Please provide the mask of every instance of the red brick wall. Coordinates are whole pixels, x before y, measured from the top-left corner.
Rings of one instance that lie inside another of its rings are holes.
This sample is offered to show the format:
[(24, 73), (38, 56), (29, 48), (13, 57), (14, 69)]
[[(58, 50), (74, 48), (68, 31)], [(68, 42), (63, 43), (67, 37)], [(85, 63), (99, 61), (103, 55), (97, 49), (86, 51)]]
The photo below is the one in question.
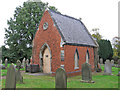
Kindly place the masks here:
[[(60, 47), (61, 37), (56, 27), (55, 26), (53, 21), (48, 11), (46, 11), (43, 16), (40, 23), (39, 28), (39, 29), (36, 33), (34, 40), (34, 44), (32, 53), (33, 53), (32, 57), (33, 55), (34, 64), (40, 64), (39, 53), (40, 55), (40, 49), (44, 43), (47, 43), (49, 45), (52, 55), (52, 59), (51, 70), (52, 72), (56, 72), (56, 69), (60, 67), (61, 64), (64, 64), (65, 66), (66, 73), (67, 72), (72, 72), (81, 70), (81, 66), (85, 61), (85, 60), (87, 49), (89, 50), (90, 57), (90, 61), (89, 61), (93, 69), (94, 67), (94, 52), (92, 47), (79, 46), (65, 45), (64, 44), (64, 48), (62, 48)], [(79, 54), (79, 69), (74, 70), (74, 54), (77, 47)], [(64, 55), (65, 53), (64, 61), (61, 61), (60, 54), (60, 50), (63, 49), (64, 49)], [(43, 24), (46, 22), (48, 22), (48, 28), (47, 30), (43, 30)], [(74, 73), (68, 74), (69, 76), (76, 75), (80, 74), (80, 72), (76, 72), (78, 73)]]
[[(36, 33), (34, 40), (33, 54), (34, 64), (40, 64), (39, 53), (40, 55), (40, 49), (44, 43), (47, 43), (49, 46), (51, 50), (52, 56), (52, 66), (51, 64), (52, 68), (52, 70), (54, 73), (56, 69), (60, 67), (60, 62), (61, 64), (60, 57), (60, 48), (61, 50), (60, 45), (61, 37), (56, 27), (55, 27), (51, 17), (48, 11), (46, 11), (43, 16), (40, 23), (39, 28), (39, 29)], [(43, 30), (43, 24), (46, 22), (48, 22), (48, 28), (47, 30)]]
[[(88, 49), (90, 57), (89, 62), (91, 65), (92, 69), (94, 69), (94, 52), (92, 47), (80, 46), (65, 45), (64, 47), (65, 57), (65, 62), (64, 60), (65, 68), (66, 72), (70, 72), (73, 71), (71, 72), (75, 71), (81, 71), (82, 65), (82, 64), (86, 62), (86, 55), (87, 49)], [(74, 55), (77, 47), (79, 55), (79, 69), (74, 69), (75, 65), (74, 59)], [(76, 74), (80, 74), (81, 73), (77, 72)]]

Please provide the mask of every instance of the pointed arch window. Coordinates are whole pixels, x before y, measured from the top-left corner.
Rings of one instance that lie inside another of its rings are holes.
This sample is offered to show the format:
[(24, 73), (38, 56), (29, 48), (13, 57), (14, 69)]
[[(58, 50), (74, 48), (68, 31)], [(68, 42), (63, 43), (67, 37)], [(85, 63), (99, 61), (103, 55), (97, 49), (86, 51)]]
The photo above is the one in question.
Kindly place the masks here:
[(77, 48), (76, 49), (74, 56), (75, 64), (75, 68), (73, 69), (79, 69), (79, 54)]
[(86, 54), (86, 63), (89, 63), (89, 59), (90, 59), (88, 48)]

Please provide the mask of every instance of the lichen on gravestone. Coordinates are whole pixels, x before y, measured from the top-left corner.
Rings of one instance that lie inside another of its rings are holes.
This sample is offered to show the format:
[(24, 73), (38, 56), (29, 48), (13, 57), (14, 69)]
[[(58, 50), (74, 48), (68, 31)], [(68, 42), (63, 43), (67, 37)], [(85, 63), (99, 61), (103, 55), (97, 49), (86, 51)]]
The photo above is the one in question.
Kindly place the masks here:
[(12, 90), (15, 90), (16, 88), (16, 71), (13, 64), (11, 64), (7, 71), (6, 81), (5, 84), (5, 88), (12, 88)]
[(91, 65), (87, 63), (83, 63), (85, 64), (82, 64), (82, 78), (81, 82), (90, 83), (94, 83), (94, 81), (92, 81), (92, 76)]
[(67, 75), (64, 69), (63, 68), (59, 68), (56, 70), (55, 83), (55, 88), (67, 88)]
[(112, 66), (110, 60), (106, 60), (105, 65), (104, 69), (105, 68), (104, 70), (104, 74), (102, 75), (112, 75)]

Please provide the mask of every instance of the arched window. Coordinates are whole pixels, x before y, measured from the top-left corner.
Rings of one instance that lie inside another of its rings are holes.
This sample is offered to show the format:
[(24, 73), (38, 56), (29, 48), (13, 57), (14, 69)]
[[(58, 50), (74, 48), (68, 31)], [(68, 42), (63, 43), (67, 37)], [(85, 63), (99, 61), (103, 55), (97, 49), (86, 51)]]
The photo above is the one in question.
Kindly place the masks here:
[(90, 58), (88, 49), (87, 48), (86, 57), (86, 63), (89, 63), (89, 58)]
[(74, 55), (75, 65), (75, 69), (78, 69), (79, 67), (79, 54), (77, 49), (77, 47)]

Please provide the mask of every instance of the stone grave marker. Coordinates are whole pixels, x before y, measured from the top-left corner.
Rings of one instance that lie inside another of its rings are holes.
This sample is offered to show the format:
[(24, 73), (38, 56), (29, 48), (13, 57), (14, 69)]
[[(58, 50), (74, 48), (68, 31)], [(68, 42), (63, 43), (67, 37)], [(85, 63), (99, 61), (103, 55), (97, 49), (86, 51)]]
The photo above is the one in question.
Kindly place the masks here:
[(25, 66), (25, 57), (22, 61), (22, 65), (24, 69)]
[(55, 83), (55, 88), (67, 88), (67, 75), (64, 69), (63, 68), (59, 68), (56, 70)]
[(2, 64), (2, 60), (0, 60), (0, 64)]
[(120, 68), (120, 59), (118, 59), (118, 68)]
[(114, 66), (114, 60), (111, 60), (111, 65)]
[(110, 60), (106, 60), (105, 65), (104, 75), (112, 75), (112, 66)]
[(18, 70), (16, 72), (16, 82), (23, 83), (23, 78), (20, 72), (21, 64), (20, 60), (17, 60), (16, 67)]
[(16, 67), (19, 71), (21, 67), (21, 61), (19, 60), (18, 59), (16, 63)]
[(103, 64), (103, 60), (104, 59), (100, 58), (100, 64)]
[(13, 88), (11, 89), (16, 90), (16, 71), (13, 64), (12, 63), (8, 69), (6, 78), (5, 87), (6, 88)]
[(92, 81), (92, 76), (91, 65), (87, 63), (83, 63), (85, 64), (82, 64), (82, 78), (81, 82), (92, 83), (94, 83), (94, 81)]
[(8, 59), (6, 57), (5, 62), (5, 67), (7, 68)]
[(26, 65), (29, 65), (29, 60), (27, 58), (26, 63)]
[(97, 65), (97, 67), (98, 67), (96, 71), (97, 72), (101, 72), (102, 70), (99, 62)]
[(0, 71), (2, 69), (6, 69), (4, 65), (2, 64), (0, 64)]

